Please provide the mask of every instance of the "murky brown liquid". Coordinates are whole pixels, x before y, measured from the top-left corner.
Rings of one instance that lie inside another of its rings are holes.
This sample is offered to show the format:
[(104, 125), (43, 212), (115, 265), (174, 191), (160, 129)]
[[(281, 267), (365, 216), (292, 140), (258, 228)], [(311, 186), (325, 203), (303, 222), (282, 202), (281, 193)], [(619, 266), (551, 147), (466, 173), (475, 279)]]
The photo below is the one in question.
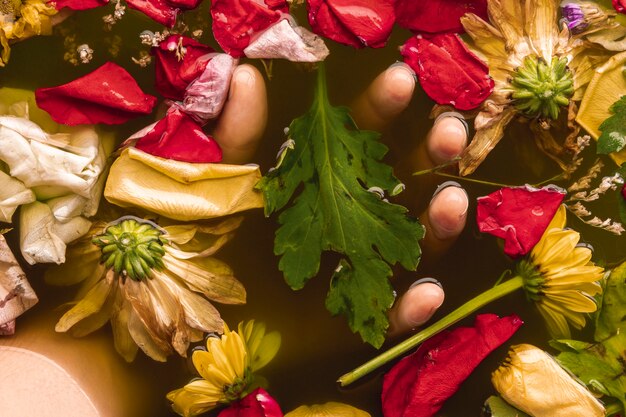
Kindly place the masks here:
[[(320, 273), (300, 291), (294, 292), (284, 282), (272, 251), (276, 219), (265, 219), (260, 210), (248, 214), (235, 239), (219, 253), (218, 257), (229, 263), (248, 290), (248, 303), (244, 306), (217, 306), (231, 327), (242, 320), (253, 319), (266, 322), (268, 329), (281, 331), (283, 342), (276, 359), (260, 373), (269, 380), (269, 391), (287, 412), (302, 404), (340, 401), (362, 408), (375, 416), (381, 416), (380, 398), (383, 370), (345, 390), (340, 390), (334, 381), (342, 374), (376, 355), (377, 351), (351, 333), (344, 318), (332, 318), (323, 306), (331, 274), (338, 260), (332, 255), (324, 255)], [(112, 9), (82, 12), (63, 25), (77, 31), (77, 44), (88, 43), (95, 51), (93, 63), (74, 67), (63, 61), (63, 38), (59, 36), (33, 39), (14, 46), (9, 66), (0, 70), (0, 85), (31, 89), (64, 83), (93, 70), (109, 59), (105, 38), (118, 35), (123, 38), (120, 55), (113, 60), (128, 69), (146, 92), (153, 93), (153, 66), (143, 69), (129, 61), (142, 48), (137, 35), (144, 29), (158, 30), (158, 25), (129, 9), (125, 18), (108, 33), (103, 31), (100, 17)], [(471, 202), (467, 228), (451, 251), (437, 264), (419, 268), (416, 274), (399, 270), (394, 280), (398, 293), (404, 291), (415, 279), (425, 276), (436, 276), (446, 288), (446, 300), (435, 320), (494, 284), (502, 272), (514, 265), (503, 255), (494, 238), (478, 234), (475, 224), (474, 202), (476, 197), (491, 193), (496, 187), (465, 183)], [(547, 348), (548, 335), (538, 314), (519, 292), (506, 297), (481, 311), (503, 315), (518, 313), (526, 323), (512, 339), (483, 362), (441, 412), (440, 416), (478, 416), (484, 399), (494, 393), (489, 375), (505, 357), (509, 345), (519, 343), (532, 343)], [(273, 63), (273, 78), (267, 83), (270, 107), (269, 123), (264, 140), (254, 161), (260, 164), (264, 173), (273, 163), (277, 149), (285, 139), (283, 129), (311, 105), (314, 74), (295, 64), (279, 61)], [(397, 29), (385, 50), (356, 50), (327, 41), (332, 53), (326, 63), (331, 101), (336, 105), (346, 105), (382, 71), (400, 57), (397, 48), (410, 35)], [(525, 126), (514, 125), (474, 177), (510, 184), (537, 183), (557, 173), (552, 163), (536, 151)], [(181, 386), (194, 376), (187, 360), (172, 356), (166, 364), (153, 362), (140, 353), (135, 363), (127, 364), (117, 356), (118, 365), (134, 376), (150, 390), (147, 397), (131, 397), (130, 401), (141, 402), (142, 413), (132, 412), (132, 417), (173, 415), (164, 396), (167, 392)], [(401, 155), (422, 140), (433, 123), (426, 117), (433, 103), (419, 90), (410, 107), (383, 136)], [(42, 266), (26, 269), (42, 302), (18, 320), (18, 329), (50, 315), (60, 317), (61, 311), (52, 309), (72, 299), (76, 289), (46, 288), (41, 279)], [(594, 244), (596, 261), (616, 262), (624, 257), (626, 237), (619, 238), (572, 220), (570, 226), (581, 232), (584, 239)], [(423, 186), (424, 201), (414, 203), (414, 216), (426, 204), (440, 178), (418, 184), (403, 178), (411, 187)], [(147, 117), (116, 128), (119, 141), (153, 120)], [(604, 199), (604, 207), (597, 206), (598, 215), (616, 215), (616, 201), (613, 197)], [(100, 338), (111, 331), (106, 328), (88, 338)], [(206, 26), (204, 40), (209, 42), (210, 29)], [(190, 14), (184, 20), (192, 25), (195, 20)], [(69, 348), (86, 342), (75, 340)], [(390, 152), (390, 164), (396, 160)], [(462, 324), (472, 324), (471, 317)], [(114, 349), (111, 339), (107, 348)]]

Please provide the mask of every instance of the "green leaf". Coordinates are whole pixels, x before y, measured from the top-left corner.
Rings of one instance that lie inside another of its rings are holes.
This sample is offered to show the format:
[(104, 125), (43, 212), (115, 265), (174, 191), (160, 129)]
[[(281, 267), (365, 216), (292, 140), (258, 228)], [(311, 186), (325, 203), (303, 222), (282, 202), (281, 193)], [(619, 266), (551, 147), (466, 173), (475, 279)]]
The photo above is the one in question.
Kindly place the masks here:
[(486, 401), (484, 405), (485, 411), (487, 416), (496, 417), (530, 417), (529, 415), (517, 409), (510, 405), (500, 397), (496, 396), (490, 396)]
[(622, 149), (626, 146), (626, 96), (622, 96), (619, 100), (612, 105), (610, 109), (613, 115), (606, 119), (599, 127), (602, 132), (598, 140), (597, 149), (597, 153), (602, 154), (607, 154), (620, 151)]
[(601, 306), (596, 316), (594, 339), (596, 343), (588, 343), (572, 341), (554, 341), (550, 344), (563, 352), (556, 357), (560, 363), (594, 391), (618, 400), (626, 411), (626, 262), (612, 271), (605, 282)]
[(328, 101), (324, 71), (320, 67), (314, 103), (309, 111), (293, 121), (289, 128), (289, 141), (283, 146), (277, 167), (266, 174), (256, 187), (264, 192), (266, 216), (279, 211), (292, 202), (279, 216), (280, 226), (276, 233), (274, 252), (281, 256), (279, 267), (289, 285), (294, 289), (301, 289), (307, 281), (318, 273), (322, 252), (332, 251), (341, 255), (339, 266), (332, 277), (326, 305), (332, 314), (346, 314), (352, 331), (358, 332), (365, 341), (377, 347), (382, 345), (388, 324), (386, 313), (394, 299), (393, 290), (388, 281), (392, 274), (391, 265), (399, 263), (408, 270), (416, 269), (421, 254), (418, 242), (423, 236), (423, 228), (416, 219), (409, 217), (405, 208), (388, 202), (372, 191), (384, 192), (388, 195), (396, 195), (403, 185), (393, 176), (392, 168), (381, 162), (388, 149), (378, 141), (379, 133), (358, 130), (345, 107), (332, 107)]

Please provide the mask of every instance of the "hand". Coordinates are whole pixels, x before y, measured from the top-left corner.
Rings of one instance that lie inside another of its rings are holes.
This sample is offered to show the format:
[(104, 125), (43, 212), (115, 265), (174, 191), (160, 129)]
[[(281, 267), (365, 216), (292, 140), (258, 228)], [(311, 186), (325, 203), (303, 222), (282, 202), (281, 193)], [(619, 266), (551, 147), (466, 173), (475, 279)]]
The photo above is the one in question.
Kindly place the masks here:
[[(468, 137), (466, 124), (458, 113), (446, 113), (437, 119), (425, 140), (421, 141), (411, 152), (399, 160), (395, 171), (397, 176), (408, 185), (403, 202), (410, 207), (419, 206), (419, 188), (428, 188), (429, 184), (411, 177), (412, 172), (435, 167), (451, 160), (460, 154), (467, 145)], [(399, 63), (392, 66), (377, 77), (363, 94), (356, 99), (353, 105), (353, 116), (359, 128), (381, 131), (409, 106), (416, 84), (416, 79), (412, 70), (405, 64)], [(457, 183), (447, 182), (437, 187), (426, 210), (419, 217), (426, 230), (426, 236), (422, 242), (423, 262), (435, 262), (455, 241), (465, 226), (469, 201), (467, 194)], [(389, 313), (390, 325), (389, 335), (395, 335), (424, 324), (444, 302), (444, 292), (439, 282), (432, 278), (424, 278), (416, 281), (405, 294), (398, 298)]]

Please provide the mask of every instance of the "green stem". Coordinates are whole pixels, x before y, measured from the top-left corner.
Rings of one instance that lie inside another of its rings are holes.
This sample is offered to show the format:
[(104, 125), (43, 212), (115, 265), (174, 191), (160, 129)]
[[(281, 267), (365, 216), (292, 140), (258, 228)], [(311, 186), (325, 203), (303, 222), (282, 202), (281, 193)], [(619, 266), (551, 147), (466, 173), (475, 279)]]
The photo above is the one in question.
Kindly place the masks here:
[(609, 417), (618, 414), (622, 413), (623, 409), (622, 404), (618, 402), (610, 402), (612, 403), (605, 404), (605, 406), (606, 416)]
[(315, 94), (315, 100), (320, 104), (327, 107), (329, 105), (327, 89), (326, 74), (324, 63), (320, 62), (317, 69), (317, 80)]
[(485, 305), (523, 287), (523, 278), (520, 276), (516, 276), (511, 279), (499, 284), (475, 297), (435, 323), (395, 346), (352, 371), (345, 374), (337, 380), (342, 386), (346, 386), (352, 383), (380, 367), (410, 350), (433, 336), (449, 327)]

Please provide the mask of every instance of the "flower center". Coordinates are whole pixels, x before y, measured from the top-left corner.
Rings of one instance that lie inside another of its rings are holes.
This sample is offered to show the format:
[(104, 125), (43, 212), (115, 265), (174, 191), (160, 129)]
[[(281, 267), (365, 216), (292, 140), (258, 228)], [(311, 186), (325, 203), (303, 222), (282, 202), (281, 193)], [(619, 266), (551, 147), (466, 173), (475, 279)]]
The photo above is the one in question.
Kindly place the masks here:
[(131, 216), (127, 216), (120, 219), (107, 227), (102, 234), (95, 237), (92, 242), (102, 250), (102, 260), (107, 268), (113, 268), (117, 274), (138, 281), (150, 277), (152, 269), (162, 270), (164, 266), (162, 258), (165, 253), (163, 246), (166, 241), (163, 237), (163, 231), (154, 223)]
[(523, 287), (529, 301), (535, 302), (539, 300), (543, 293), (544, 278), (541, 275), (537, 266), (530, 261), (523, 259), (518, 262), (516, 269), (517, 275), (521, 276), (523, 280)]
[(242, 399), (251, 391), (253, 387), (251, 386), (254, 378), (250, 372), (247, 369), (243, 378), (236, 378), (232, 384), (225, 386), (223, 390), (225, 398), (228, 404)]
[(511, 84), (513, 88), (512, 98), (516, 108), (530, 117), (538, 117), (549, 118), (554, 120), (558, 118), (561, 107), (567, 106), (574, 91), (572, 73), (567, 67), (567, 58), (553, 57), (550, 63), (536, 56), (527, 56), (522, 64), (515, 72)]

